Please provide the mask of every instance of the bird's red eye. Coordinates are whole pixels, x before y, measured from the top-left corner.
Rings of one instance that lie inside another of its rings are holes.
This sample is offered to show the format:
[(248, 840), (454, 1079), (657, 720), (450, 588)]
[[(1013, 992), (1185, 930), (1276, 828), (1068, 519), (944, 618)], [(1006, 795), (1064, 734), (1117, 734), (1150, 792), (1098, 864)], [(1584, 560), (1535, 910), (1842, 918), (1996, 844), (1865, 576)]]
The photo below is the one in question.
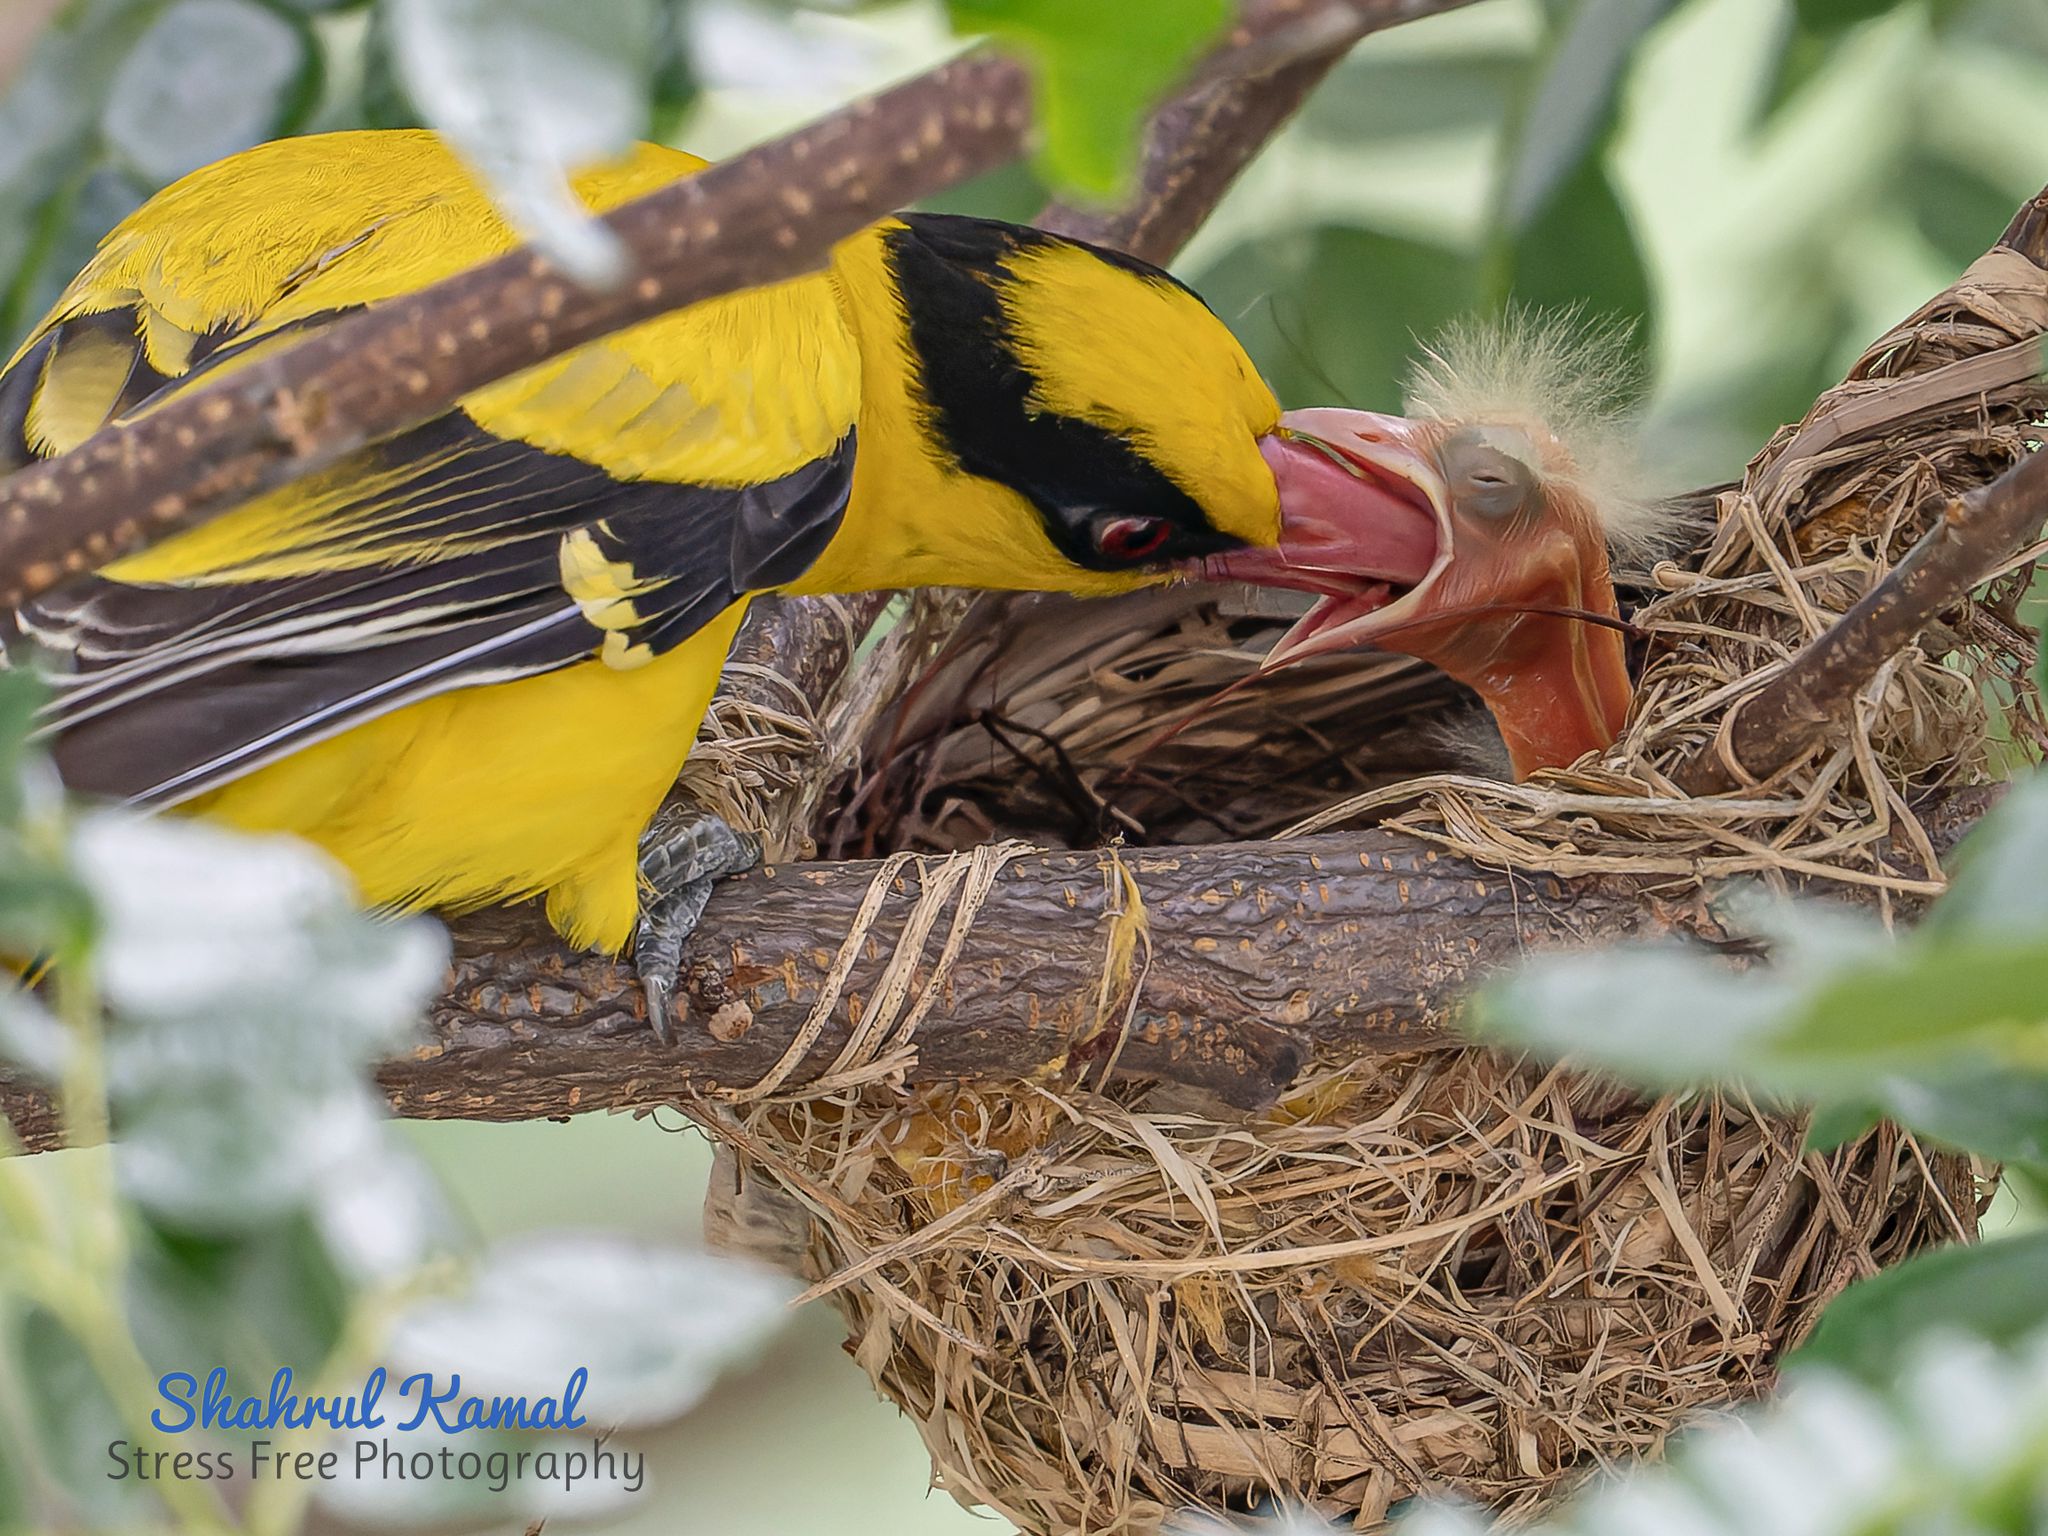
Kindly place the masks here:
[(1100, 553), (1114, 560), (1136, 562), (1154, 554), (1167, 542), (1172, 530), (1167, 520), (1159, 518), (1119, 516), (1099, 519), (1093, 529), (1094, 541)]

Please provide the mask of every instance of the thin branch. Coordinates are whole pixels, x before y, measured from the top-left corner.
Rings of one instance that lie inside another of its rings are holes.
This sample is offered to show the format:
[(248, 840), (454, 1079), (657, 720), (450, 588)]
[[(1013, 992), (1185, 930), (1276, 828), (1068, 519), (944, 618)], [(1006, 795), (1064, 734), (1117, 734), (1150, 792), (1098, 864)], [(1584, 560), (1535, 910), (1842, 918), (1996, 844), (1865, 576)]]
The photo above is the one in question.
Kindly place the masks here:
[[(0, 482), (0, 607), (15, 605), (84, 570), (330, 464), (364, 444), (430, 420), (473, 391), (592, 339), (688, 304), (814, 269), (832, 244), (886, 214), (1017, 157), (1032, 126), (1028, 72), (1006, 56), (971, 54), (613, 211), (603, 219), (629, 255), (633, 278), (609, 290), (584, 289), (525, 246), (408, 296), (347, 316), (295, 346), (98, 434), (73, 451)], [(1260, 0), (1203, 67), (1204, 80), (1233, 81), (1245, 72), (1302, 69), (1284, 43), (1324, 58), (1333, 28), (1306, 24), (1327, 12), (1351, 35), (1470, 0)]]
[(1007, 58), (973, 54), (617, 209), (604, 220), (629, 255), (633, 277), (605, 291), (584, 288), (526, 247), (411, 294), (343, 318), (302, 343), (99, 433), (71, 452), (0, 481), (0, 606), (19, 603), (75, 572), (152, 541), (265, 490), (318, 470), (368, 442), (433, 419), (476, 389), (587, 341), (681, 306), (811, 269), (830, 245), (897, 207), (1015, 158), (1031, 125), (1030, 92), (1024, 68)]
[[(1753, 694), (1734, 702), (1719, 733), (1673, 772), (1673, 781), (1693, 795), (1725, 793), (1764, 781), (1810, 752), (1846, 717), (1855, 697), (1889, 660), (1993, 573), (2048, 517), (2048, 478), (2038, 454), (1950, 504), (1941, 518), (1876, 587)], [(1936, 369), (1964, 408), (1980, 412), (1989, 393), (2039, 376), (2037, 348), (1983, 342), (1926, 357), (1926, 347), (1902, 339), (1933, 326), (1941, 335), (1974, 334), (1950, 323), (1969, 308), (1973, 268), (1867, 349), (1844, 384), (1825, 393), (1796, 430), (1780, 434), (1746, 474), (1743, 491), (1763, 502), (1788, 468), (1881, 427), (1887, 419), (1883, 399), (1870, 388), (1873, 378), (1896, 380)], [(2008, 252), (2033, 264), (2048, 284), (2048, 187), (2020, 207), (1986, 257)], [(1954, 394), (1964, 369), (1970, 370), (1968, 385)]]
[(1757, 783), (1819, 746), (1844, 717), (1855, 696), (1883, 666), (2036, 535), (2048, 519), (2048, 452), (2035, 452), (1995, 481), (1958, 497), (1885, 578), (1762, 688), (1733, 707), (1726, 729), (1675, 777), (1681, 788), (1694, 795), (1723, 793)]

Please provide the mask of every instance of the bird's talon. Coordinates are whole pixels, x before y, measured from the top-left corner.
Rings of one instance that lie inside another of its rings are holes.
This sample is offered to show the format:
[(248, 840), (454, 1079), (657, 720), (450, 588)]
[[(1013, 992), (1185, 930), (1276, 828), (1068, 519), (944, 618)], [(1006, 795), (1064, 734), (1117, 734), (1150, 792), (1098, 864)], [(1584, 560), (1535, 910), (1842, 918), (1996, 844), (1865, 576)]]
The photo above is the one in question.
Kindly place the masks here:
[(651, 1029), (664, 1045), (673, 1043), (677, 1009), (674, 1005), (684, 944), (699, 922), (718, 879), (750, 869), (761, 861), (761, 844), (755, 835), (734, 828), (712, 813), (672, 806), (657, 817), (641, 840), (640, 873), (647, 890), (635, 938), (634, 953)]
[(639, 977), (644, 997), (648, 1022), (658, 1041), (665, 1046), (674, 1043), (674, 1030), (670, 1008), (670, 1000), (673, 995), (673, 983), (668, 979), (653, 975), (642, 965), (639, 969)]

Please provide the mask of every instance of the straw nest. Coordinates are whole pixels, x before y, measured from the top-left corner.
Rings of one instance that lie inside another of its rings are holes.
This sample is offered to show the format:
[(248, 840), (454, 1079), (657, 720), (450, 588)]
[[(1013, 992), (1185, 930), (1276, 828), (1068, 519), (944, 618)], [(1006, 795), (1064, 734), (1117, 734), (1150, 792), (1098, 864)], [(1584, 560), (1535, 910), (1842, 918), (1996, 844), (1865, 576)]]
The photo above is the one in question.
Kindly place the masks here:
[[(942, 1487), (1035, 1533), (1152, 1531), (1181, 1512), (1305, 1505), (1368, 1529), (1416, 1489), (1445, 1486), (1520, 1511), (1572, 1476), (1656, 1449), (1685, 1414), (1752, 1395), (1840, 1287), (1919, 1248), (1973, 1233), (1985, 1172), (1886, 1128), (1828, 1155), (1803, 1151), (1800, 1124), (1737, 1098), (1707, 1094), (1650, 1101), (1585, 1077), (1469, 1049), (1319, 1062), (1273, 1112), (1235, 1118), (1144, 1083), (906, 1090), (887, 1077), (818, 1097), (704, 1107), (724, 1145), (712, 1216), (730, 1241), (763, 1234), (845, 1313), (852, 1356), (921, 1428)], [(869, 766), (834, 823), (837, 849), (964, 846), (997, 835), (1213, 840), (1377, 819), (1496, 866), (1645, 877), (1653, 893), (1682, 895), (1715, 875), (1848, 888), (1888, 912), (1939, 889), (1940, 864), (1912, 809), (1926, 789), (1981, 778), (2044, 739), (2017, 602), (2037, 548), (1867, 687), (1840, 739), (1764, 784), (1717, 802), (1689, 801), (1672, 787), (1677, 764), (1712, 745), (1727, 710), (1877, 582), (1948, 499), (2015, 463), (2048, 402), (2032, 349), (2048, 322), (2048, 283), (2029, 261), (2001, 252), (1870, 350), (1847, 383), (1764, 449), (1740, 487), (1698, 504), (1701, 539), (1691, 556), (1638, 573), (1641, 689), (1630, 729), (1605, 762), (1516, 787), (1474, 773), (1414, 775), (1446, 762), (1445, 685), (1399, 658), (1287, 674), (1214, 698), (1254, 669), (1280, 620), (1169, 592), (1091, 618), (1051, 601), (993, 603), (870, 745)]]

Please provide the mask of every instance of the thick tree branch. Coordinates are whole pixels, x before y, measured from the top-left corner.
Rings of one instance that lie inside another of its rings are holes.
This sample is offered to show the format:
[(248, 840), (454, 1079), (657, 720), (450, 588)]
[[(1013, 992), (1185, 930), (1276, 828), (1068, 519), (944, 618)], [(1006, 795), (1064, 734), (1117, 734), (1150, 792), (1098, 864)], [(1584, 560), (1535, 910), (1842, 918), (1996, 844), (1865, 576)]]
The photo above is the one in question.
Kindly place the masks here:
[(1894, 656), (1985, 579), (2048, 522), (2048, 453), (2035, 453), (1998, 479), (1957, 499), (1886, 577), (1764, 687), (1738, 704), (1722, 737), (1677, 775), (1680, 786), (1695, 795), (1725, 792), (1765, 778), (1815, 748), (1837, 726), (1856, 694)]
[[(919, 1029), (919, 1080), (1032, 1076), (1058, 1063), (1117, 1055), (1119, 1071), (1187, 1083), (1239, 1104), (1264, 1103), (1301, 1068), (1311, 1043), (1401, 1048), (1443, 1042), (1444, 1007), (1472, 966), (1531, 943), (1632, 923), (1636, 908), (1629, 895), (1507, 882), (1388, 834), (1366, 833), (1270, 844), (1124, 852), (1152, 937), (1125, 1043), (1095, 1034), (1109, 949), (1108, 910), (1122, 901), (1104, 852), (1050, 852), (1018, 860), (1003, 873), (975, 922), (937, 1006)], [(455, 963), (420, 1050), (385, 1065), (378, 1076), (398, 1113), (429, 1118), (526, 1119), (672, 1101), (690, 1091), (756, 1083), (793, 1043), (879, 868), (879, 861), (779, 864), (724, 882), (684, 952), (674, 1048), (654, 1039), (631, 963), (568, 949), (530, 907), (483, 912), (454, 925)], [(786, 1086), (799, 1087), (830, 1065), (866, 1008), (922, 886), (913, 867), (895, 882), (827, 1027)], [(40, 1150), (58, 1134), (46, 1098), (26, 1083), (0, 1075), (0, 1104), (25, 1146)], [(944, 915), (912, 981), (922, 987), (951, 919)]]
[[(1633, 882), (1505, 874), (1437, 853), (1400, 834), (1368, 830), (1280, 842), (1124, 851), (1119, 857), (1141, 901), (1150, 937), (1126, 983), (1103, 990), (1113, 913), (1129, 906), (1106, 851), (1053, 851), (1018, 859), (997, 880), (917, 1037), (916, 1082), (1116, 1073), (1173, 1082), (1241, 1107), (1268, 1104), (1310, 1058), (1454, 1046), (1453, 1011), (1471, 981), (1531, 950), (1682, 931), (1716, 934), (1703, 902), (1660, 903)], [(757, 1082), (797, 1039), (880, 863), (781, 864), (726, 883), (685, 951), (677, 1043), (663, 1048), (648, 1029), (631, 964), (569, 950), (527, 908), (486, 913), (457, 925), (455, 967), (419, 1050), (383, 1065), (378, 1079), (401, 1115), (510, 1121), (661, 1103)], [(828, 1068), (867, 1009), (922, 887), (914, 865), (894, 882), (825, 1027), (784, 1086), (800, 1087)], [(0, 1075), (0, 1108), (31, 1150), (53, 1145), (58, 1132), (46, 1095), (25, 1081)], [(1939, 845), (1949, 846), (1996, 797), (1981, 790), (1956, 792), (1925, 813)], [(952, 919), (949, 904), (921, 950), (912, 992), (929, 978)]]

